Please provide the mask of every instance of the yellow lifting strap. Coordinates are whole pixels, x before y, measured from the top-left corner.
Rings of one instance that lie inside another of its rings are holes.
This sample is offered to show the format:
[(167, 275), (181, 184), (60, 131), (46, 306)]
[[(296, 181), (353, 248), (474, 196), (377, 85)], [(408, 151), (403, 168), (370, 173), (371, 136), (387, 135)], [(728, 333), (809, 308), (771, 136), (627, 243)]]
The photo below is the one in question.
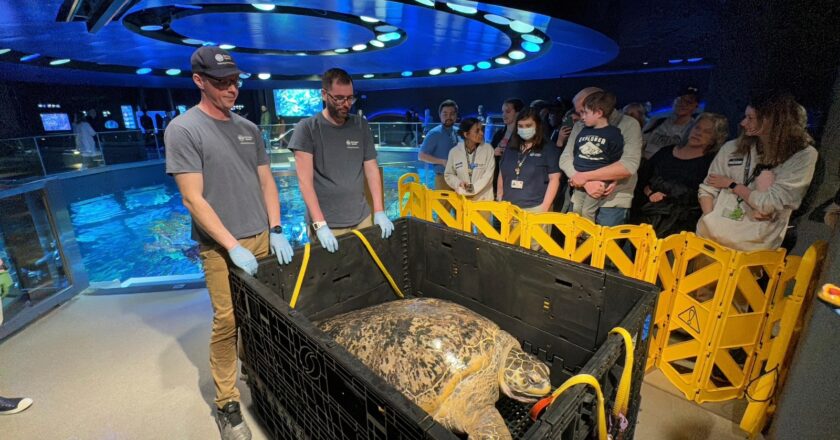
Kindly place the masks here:
[(377, 265), (382, 272), (385, 276), (395, 293), (400, 299), (405, 297), (393, 279), (391, 275), (379, 258), (378, 256), (368, 241), (363, 235), (362, 233), (357, 230), (353, 230), (352, 233), (356, 235), (362, 242)]
[(289, 304), (290, 308), (294, 309), (296, 305), (302, 284), (305, 277), (305, 273), (307, 268), (310, 257), (310, 249), (311, 245), (307, 243), (304, 248), (304, 252), (303, 259), (301, 266), (295, 285), (291, 300)]
[(626, 415), (628, 411), (629, 405), (630, 388), (632, 381), (632, 370), (633, 364), (634, 346), (632, 338), (630, 334), (626, 329), (619, 327), (615, 327), (609, 332), (612, 334), (618, 334), (623, 337), (626, 352), (624, 369), (621, 376), (616, 394), (615, 403), (613, 409), (613, 415), (617, 417), (620, 415)]
[(597, 397), (598, 403), (597, 411), (599, 440), (608, 440), (605, 415), (603, 394), (599, 383), (594, 376), (587, 374), (579, 374), (570, 378), (566, 381), (556, 390), (552, 394), (550, 400), (549, 405), (565, 391), (573, 386), (581, 384), (589, 385), (595, 389)]

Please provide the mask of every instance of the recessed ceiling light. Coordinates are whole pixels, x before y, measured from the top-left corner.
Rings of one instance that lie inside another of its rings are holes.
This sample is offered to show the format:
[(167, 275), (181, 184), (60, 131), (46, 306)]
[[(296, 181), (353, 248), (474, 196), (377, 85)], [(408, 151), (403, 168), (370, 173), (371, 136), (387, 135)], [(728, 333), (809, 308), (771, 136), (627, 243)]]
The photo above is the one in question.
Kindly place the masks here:
[(40, 55), (39, 53), (35, 53), (33, 54), (27, 55), (20, 58), (21, 63), (22, 62), (27, 62), (36, 59), (40, 57)]
[(335, 49), (334, 52), (339, 53), (346, 53), (350, 50), (346, 48), (337, 48), (339, 49)]
[(511, 60), (505, 57), (499, 57), (495, 59), (495, 61), (496, 63), (502, 65), (506, 65), (510, 64)]
[(390, 33), (381, 34), (377, 35), (376, 39), (385, 42), (399, 39), (402, 35), (398, 32), (388, 32)]
[(273, 4), (260, 3), (256, 3), (251, 5), (258, 10), (265, 11), (272, 11), (277, 7)]
[(150, 32), (162, 30), (164, 26), (158, 25), (146, 25), (139, 28), (143, 31), (145, 31)]
[(465, 72), (470, 72), (475, 70), (475, 66), (471, 64), (466, 64), (468, 65), (464, 65), (461, 69)]
[(363, 44), (359, 44), (352, 46), (352, 50), (355, 51), (361, 51), (367, 49), (367, 45)]
[(201, 45), (205, 42), (202, 40), (201, 40), (190, 38), (185, 38), (187, 39), (182, 39), (182, 42), (186, 44), (195, 45)]
[(411, 71), (403, 71), (401, 74), (401, 76), (405, 77), (409, 77), (413, 75), (413, 72)]
[(537, 44), (542, 44), (544, 41), (544, 39), (536, 35), (530, 34), (521, 35), (523, 40)]
[(492, 65), (490, 62), (486, 61), (482, 61), (476, 64), (479, 69), (488, 69), (493, 66)]
[(385, 45), (382, 41), (376, 40), (370, 40), (369, 43), (371, 45), (380, 48), (384, 47)]
[(217, 44), (215, 42), (211, 41), (204, 41), (202, 44), (202, 46), (216, 46)]
[(366, 74), (362, 76), (364, 77), (363, 78), (369, 79), (374, 77), (376, 75), (372, 74)]
[(176, 68), (173, 68), (166, 70), (166, 74), (171, 76), (175, 76), (180, 74), (181, 72), (181, 70)]
[(221, 44), (219, 47), (224, 50), (231, 50), (236, 48), (236, 46), (231, 44)]
[(678, 64), (683, 62), (685, 60), (681, 59), (670, 59), (667, 61), (671, 64)]
[(270, 78), (272, 74), (268, 73), (260, 73), (259, 75), (258, 73), (258, 78), (262, 80), (266, 80)]
[(435, 6), (435, 2), (432, 0), (415, 0), (417, 3), (425, 5), (430, 7), (434, 7)]
[(375, 23), (381, 21), (378, 19), (373, 17), (365, 16), (360, 16), (360, 19), (365, 22), (371, 23)]
[(385, 33), (397, 31), (399, 29), (395, 26), (389, 25), (381, 25), (374, 28), (374, 29), (379, 32)]
[(66, 64), (70, 62), (72, 60), (68, 59), (58, 59), (54, 60), (51, 60), (49, 64), (54, 66)]
[(686, 61), (690, 63), (693, 63), (698, 62), (703, 60), (703, 58), (701, 57), (694, 57), (692, 58), (688, 58)]
[(648, 61), (645, 61), (641, 64), (646, 65), (650, 64), (649, 63)]
[(539, 52), (541, 48), (538, 44), (526, 41), (525, 41), (521, 43), (521, 47), (525, 50), (532, 53), (536, 52)]
[(512, 51), (508, 54), (509, 58), (510, 58), (514, 60), (520, 60), (525, 58), (526, 54), (521, 51), (516, 50)]
[(528, 33), (532, 32), (535, 28), (534, 26), (517, 20), (513, 20), (509, 25), (511, 29), (517, 32), (522, 33)]
[(433, 76), (437, 75), (441, 73), (441, 69), (437, 68), (433, 69), (432, 68), (429, 72), (429, 74)]
[(444, 70), (445, 73), (453, 73), (457, 71), (459, 69), (456, 67), (449, 67)]
[(498, 15), (492, 14), (487, 14), (483, 17), (490, 22), (502, 25), (509, 25), (511, 21), (510, 19)]
[(459, 12), (465, 14), (473, 14), (477, 13), (477, 9), (473, 7), (450, 3), (448, 1), (447, 6), (454, 11)]
[(298, 56), (307, 56), (308, 54), (304, 52), (299, 52), (294, 55)]
[(242, 79), (247, 79), (251, 77), (251, 74), (249, 73), (243, 72), (239, 74), (239, 77)]
[(4, 49), (0, 49), (0, 55), (3, 55), (10, 52), (12, 50), (8, 48), (2, 48)]
[(146, 67), (142, 67), (144, 68), (139, 68), (136, 70), (136, 74), (141, 75), (149, 74), (152, 70), (153, 69)]

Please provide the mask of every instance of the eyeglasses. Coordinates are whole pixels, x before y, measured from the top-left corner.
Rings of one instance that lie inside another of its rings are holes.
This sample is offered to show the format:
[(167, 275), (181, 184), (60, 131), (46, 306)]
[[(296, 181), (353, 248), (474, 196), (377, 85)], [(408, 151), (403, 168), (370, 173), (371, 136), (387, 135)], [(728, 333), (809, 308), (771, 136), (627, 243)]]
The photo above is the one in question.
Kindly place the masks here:
[(229, 89), (233, 84), (237, 89), (242, 87), (243, 82), (240, 78), (232, 79), (226, 79), (215, 77), (205, 73), (200, 74), (210, 80), (209, 82), (216, 88), (220, 90), (225, 90)]
[(357, 101), (357, 97), (355, 95), (343, 96), (334, 96), (330, 94), (331, 93), (325, 91), (326, 95), (332, 99), (336, 104), (340, 105), (346, 103), (344, 102), (349, 102), (351, 106), (352, 105)]

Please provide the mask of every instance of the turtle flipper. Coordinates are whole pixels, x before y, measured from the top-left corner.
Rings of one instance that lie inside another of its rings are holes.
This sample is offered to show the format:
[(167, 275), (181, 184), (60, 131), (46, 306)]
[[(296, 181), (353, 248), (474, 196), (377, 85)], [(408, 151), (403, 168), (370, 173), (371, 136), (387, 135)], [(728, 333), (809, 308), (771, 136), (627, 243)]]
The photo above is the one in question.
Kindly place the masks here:
[(477, 416), (473, 418), (470, 424), (466, 426), (464, 430), (468, 435), (469, 440), (512, 440), (512, 437), (501, 415), (494, 406), (490, 406), (477, 411)]

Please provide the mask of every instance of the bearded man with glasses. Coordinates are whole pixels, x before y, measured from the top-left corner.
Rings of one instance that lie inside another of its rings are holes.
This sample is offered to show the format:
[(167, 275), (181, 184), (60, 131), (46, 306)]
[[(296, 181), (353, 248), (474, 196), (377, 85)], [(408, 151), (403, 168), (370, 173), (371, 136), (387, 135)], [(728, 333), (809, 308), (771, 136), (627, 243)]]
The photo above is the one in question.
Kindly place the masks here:
[(242, 415), (239, 402), (240, 394), (236, 387), (237, 373), (237, 334), (228, 276), (231, 263), (252, 275), (256, 274), (258, 267), (257, 258), (273, 252), (281, 265), (291, 262), (293, 251), (280, 226), (280, 209), (278, 192), (260, 131), (256, 125), (231, 111), (238, 96), (240, 71), (229, 53), (215, 46), (205, 46), (196, 50), (191, 57), (192, 79), (202, 93), (199, 104), (172, 120), (165, 132), (166, 158), (166, 173), (173, 175), (192, 218), (192, 238), (199, 242), (206, 282), (214, 313), (210, 345), (210, 367), (216, 390), (216, 420), (223, 440), (250, 440), (251, 433)]
[[(385, 215), (382, 197), (382, 186), (373, 137), (367, 122), (363, 117), (350, 114), (350, 109), (356, 100), (351, 76), (343, 69), (333, 68), (323, 74), (321, 95), (326, 107), (314, 116), (302, 120), (296, 125), (288, 148), (294, 151), (299, 187), (308, 210), (311, 238), (313, 230), (323, 248), (330, 252), (336, 252), (338, 248), (337, 237), (354, 230), (375, 224), (380, 227), (382, 238), (388, 238), (393, 230), (393, 224)], [(364, 192), (365, 181), (372, 196), (373, 219)]]

